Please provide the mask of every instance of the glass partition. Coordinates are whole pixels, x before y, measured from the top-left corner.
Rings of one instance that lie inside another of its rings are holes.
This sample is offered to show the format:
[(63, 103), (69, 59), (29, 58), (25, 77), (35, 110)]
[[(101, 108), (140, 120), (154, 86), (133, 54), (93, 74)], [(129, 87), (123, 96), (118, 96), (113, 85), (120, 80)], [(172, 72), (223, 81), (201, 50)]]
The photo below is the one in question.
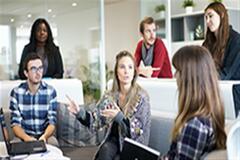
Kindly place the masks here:
[[(1, 80), (18, 79), (18, 68), (23, 48), (29, 41), (31, 27), (34, 21), (38, 18), (45, 18), (48, 22), (52, 30), (55, 44), (59, 46), (64, 66), (64, 78), (78, 78), (82, 80), (84, 88), (85, 95), (89, 95), (88, 99), (98, 99), (100, 95), (100, 88), (104, 89), (105, 88), (104, 78), (99, 77), (102, 72), (104, 75), (105, 61), (99, 57), (104, 55), (104, 40), (101, 36), (103, 35), (103, 0), (77, 0), (73, 1), (65, 0), (23, 0), (19, 1), (13, 0), (0, 0), (0, 78)], [(101, 83), (104, 87), (100, 87)], [(103, 65), (104, 67), (99, 67)]]

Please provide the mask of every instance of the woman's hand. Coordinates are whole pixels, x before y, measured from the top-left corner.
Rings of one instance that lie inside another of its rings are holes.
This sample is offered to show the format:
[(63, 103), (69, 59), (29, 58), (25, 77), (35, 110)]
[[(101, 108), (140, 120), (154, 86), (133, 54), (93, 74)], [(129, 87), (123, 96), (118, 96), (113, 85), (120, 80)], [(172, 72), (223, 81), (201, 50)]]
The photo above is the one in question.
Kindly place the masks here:
[(107, 118), (113, 119), (118, 113), (119, 112), (121, 111), (119, 107), (118, 107), (116, 103), (112, 103), (114, 104), (111, 104), (107, 106), (106, 107), (104, 110), (101, 110), (101, 116), (103, 116)]
[(70, 103), (68, 105), (68, 109), (71, 113), (76, 114), (79, 112), (80, 108), (67, 94), (66, 96)]

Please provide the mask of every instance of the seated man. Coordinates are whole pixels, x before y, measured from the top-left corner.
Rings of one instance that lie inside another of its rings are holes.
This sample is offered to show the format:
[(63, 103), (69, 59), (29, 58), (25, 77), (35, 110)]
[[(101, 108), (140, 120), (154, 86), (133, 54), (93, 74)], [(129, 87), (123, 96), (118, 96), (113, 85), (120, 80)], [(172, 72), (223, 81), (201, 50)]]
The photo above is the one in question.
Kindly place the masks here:
[(54, 131), (55, 131), (56, 117), (57, 102), (56, 101), (56, 92), (54, 88), (42, 81), (43, 71), (43, 62), (37, 54), (30, 54), (26, 58), (24, 64), (24, 73), (27, 78), (26, 82), (22, 83), (17, 87), (14, 88), (11, 92), (10, 108), (11, 114), (11, 125), (14, 133), (16, 137), (15, 139), (20, 139), (24, 141), (44, 140), (47, 143), (58, 146), (58, 143), (56, 139), (53, 135)]
[[(140, 33), (143, 39), (138, 44), (135, 52), (135, 56), (136, 64), (138, 68), (138, 72), (140, 76), (148, 77), (165, 78), (172, 78), (172, 75), (171, 66), (167, 50), (162, 40), (161, 39), (156, 37), (156, 26), (153, 18), (151, 17), (145, 17), (141, 22), (139, 27)], [(144, 65), (140, 65), (141, 60), (142, 61)]]

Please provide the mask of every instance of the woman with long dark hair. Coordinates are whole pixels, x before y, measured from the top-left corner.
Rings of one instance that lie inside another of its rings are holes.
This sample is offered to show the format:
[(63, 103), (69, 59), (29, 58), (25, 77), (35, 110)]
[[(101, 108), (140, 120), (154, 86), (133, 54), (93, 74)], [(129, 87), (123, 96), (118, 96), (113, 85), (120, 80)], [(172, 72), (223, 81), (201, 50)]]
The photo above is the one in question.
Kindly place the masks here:
[(206, 7), (205, 12), (205, 19), (207, 26), (207, 30), (205, 40), (203, 44), (210, 52), (214, 60), (217, 69), (220, 75), (220, 79), (223, 80), (240, 80), (240, 68), (239, 70), (240, 64), (240, 34), (235, 31), (229, 24), (229, 19), (228, 15), (227, 10), (223, 4), (219, 2), (213, 2)]
[(38, 18), (33, 24), (31, 29), (30, 42), (24, 47), (19, 67), (19, 71), (18, 71), (20, 79), (26, 79), (25, 75), (24, 74), (23, 64), (24, 60), (28, 54), (33, 53), (37, 53), (40, 58), (42, 59), (44, 68), (43, 75), (43, 77), (58, 78), (62, 78), (63, 76), (63, 64), (61, 56), (59, 49), (59, 47), (54, 44), (52, 32), (50, 26), (46, 20), (41, 18)]
[[(229, 20), (227, 10), (223, 4), (219, 2), (213, 2), (206, 7), (205, 12), (205, 19), (207, 26), (207, 30), (205, 40), (203, 44), (210, 52), (214, 60), (216, 67), (218, 71), (220, 80), (240, 80), (240, 34), (233, 29), (229, 24)], [(236, 117), (240, 111), (240, 85), (234, 85), (233, 90), (233, 94), (236, 114)]]

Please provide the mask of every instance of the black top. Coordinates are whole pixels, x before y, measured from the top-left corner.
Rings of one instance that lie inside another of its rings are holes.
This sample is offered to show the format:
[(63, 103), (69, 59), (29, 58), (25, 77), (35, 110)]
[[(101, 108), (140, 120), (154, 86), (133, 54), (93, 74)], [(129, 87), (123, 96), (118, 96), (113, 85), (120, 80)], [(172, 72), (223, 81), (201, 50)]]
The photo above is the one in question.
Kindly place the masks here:
[(233, 30), (231, 26), (230, 27), (229, 39), (226, 46), (225, 51), (223, 62), (223, 65), (220, 72), (220, 79), (223, 80), (240, 80), (240, 34)]
[[(64, 72), (63, 68), (63, 64), (60, 52), (58, 47), (55, 46), (52, 53), (48, 53), (47, 55), (48, 65), (46, 73), (42, 76), (44, 77), (57, 78), (62, 78), (63, 76), (63, 72)], [(29, 44), (24, 47), (20, 62), (18, 74), (19, 74), (20, 79), (26, 79), (26, 75), (25, 77), (24, 72), (23, 66), (24, 60), (28, 54), (32, 52), (37, 52), (32, 50), (31, 49)]]

